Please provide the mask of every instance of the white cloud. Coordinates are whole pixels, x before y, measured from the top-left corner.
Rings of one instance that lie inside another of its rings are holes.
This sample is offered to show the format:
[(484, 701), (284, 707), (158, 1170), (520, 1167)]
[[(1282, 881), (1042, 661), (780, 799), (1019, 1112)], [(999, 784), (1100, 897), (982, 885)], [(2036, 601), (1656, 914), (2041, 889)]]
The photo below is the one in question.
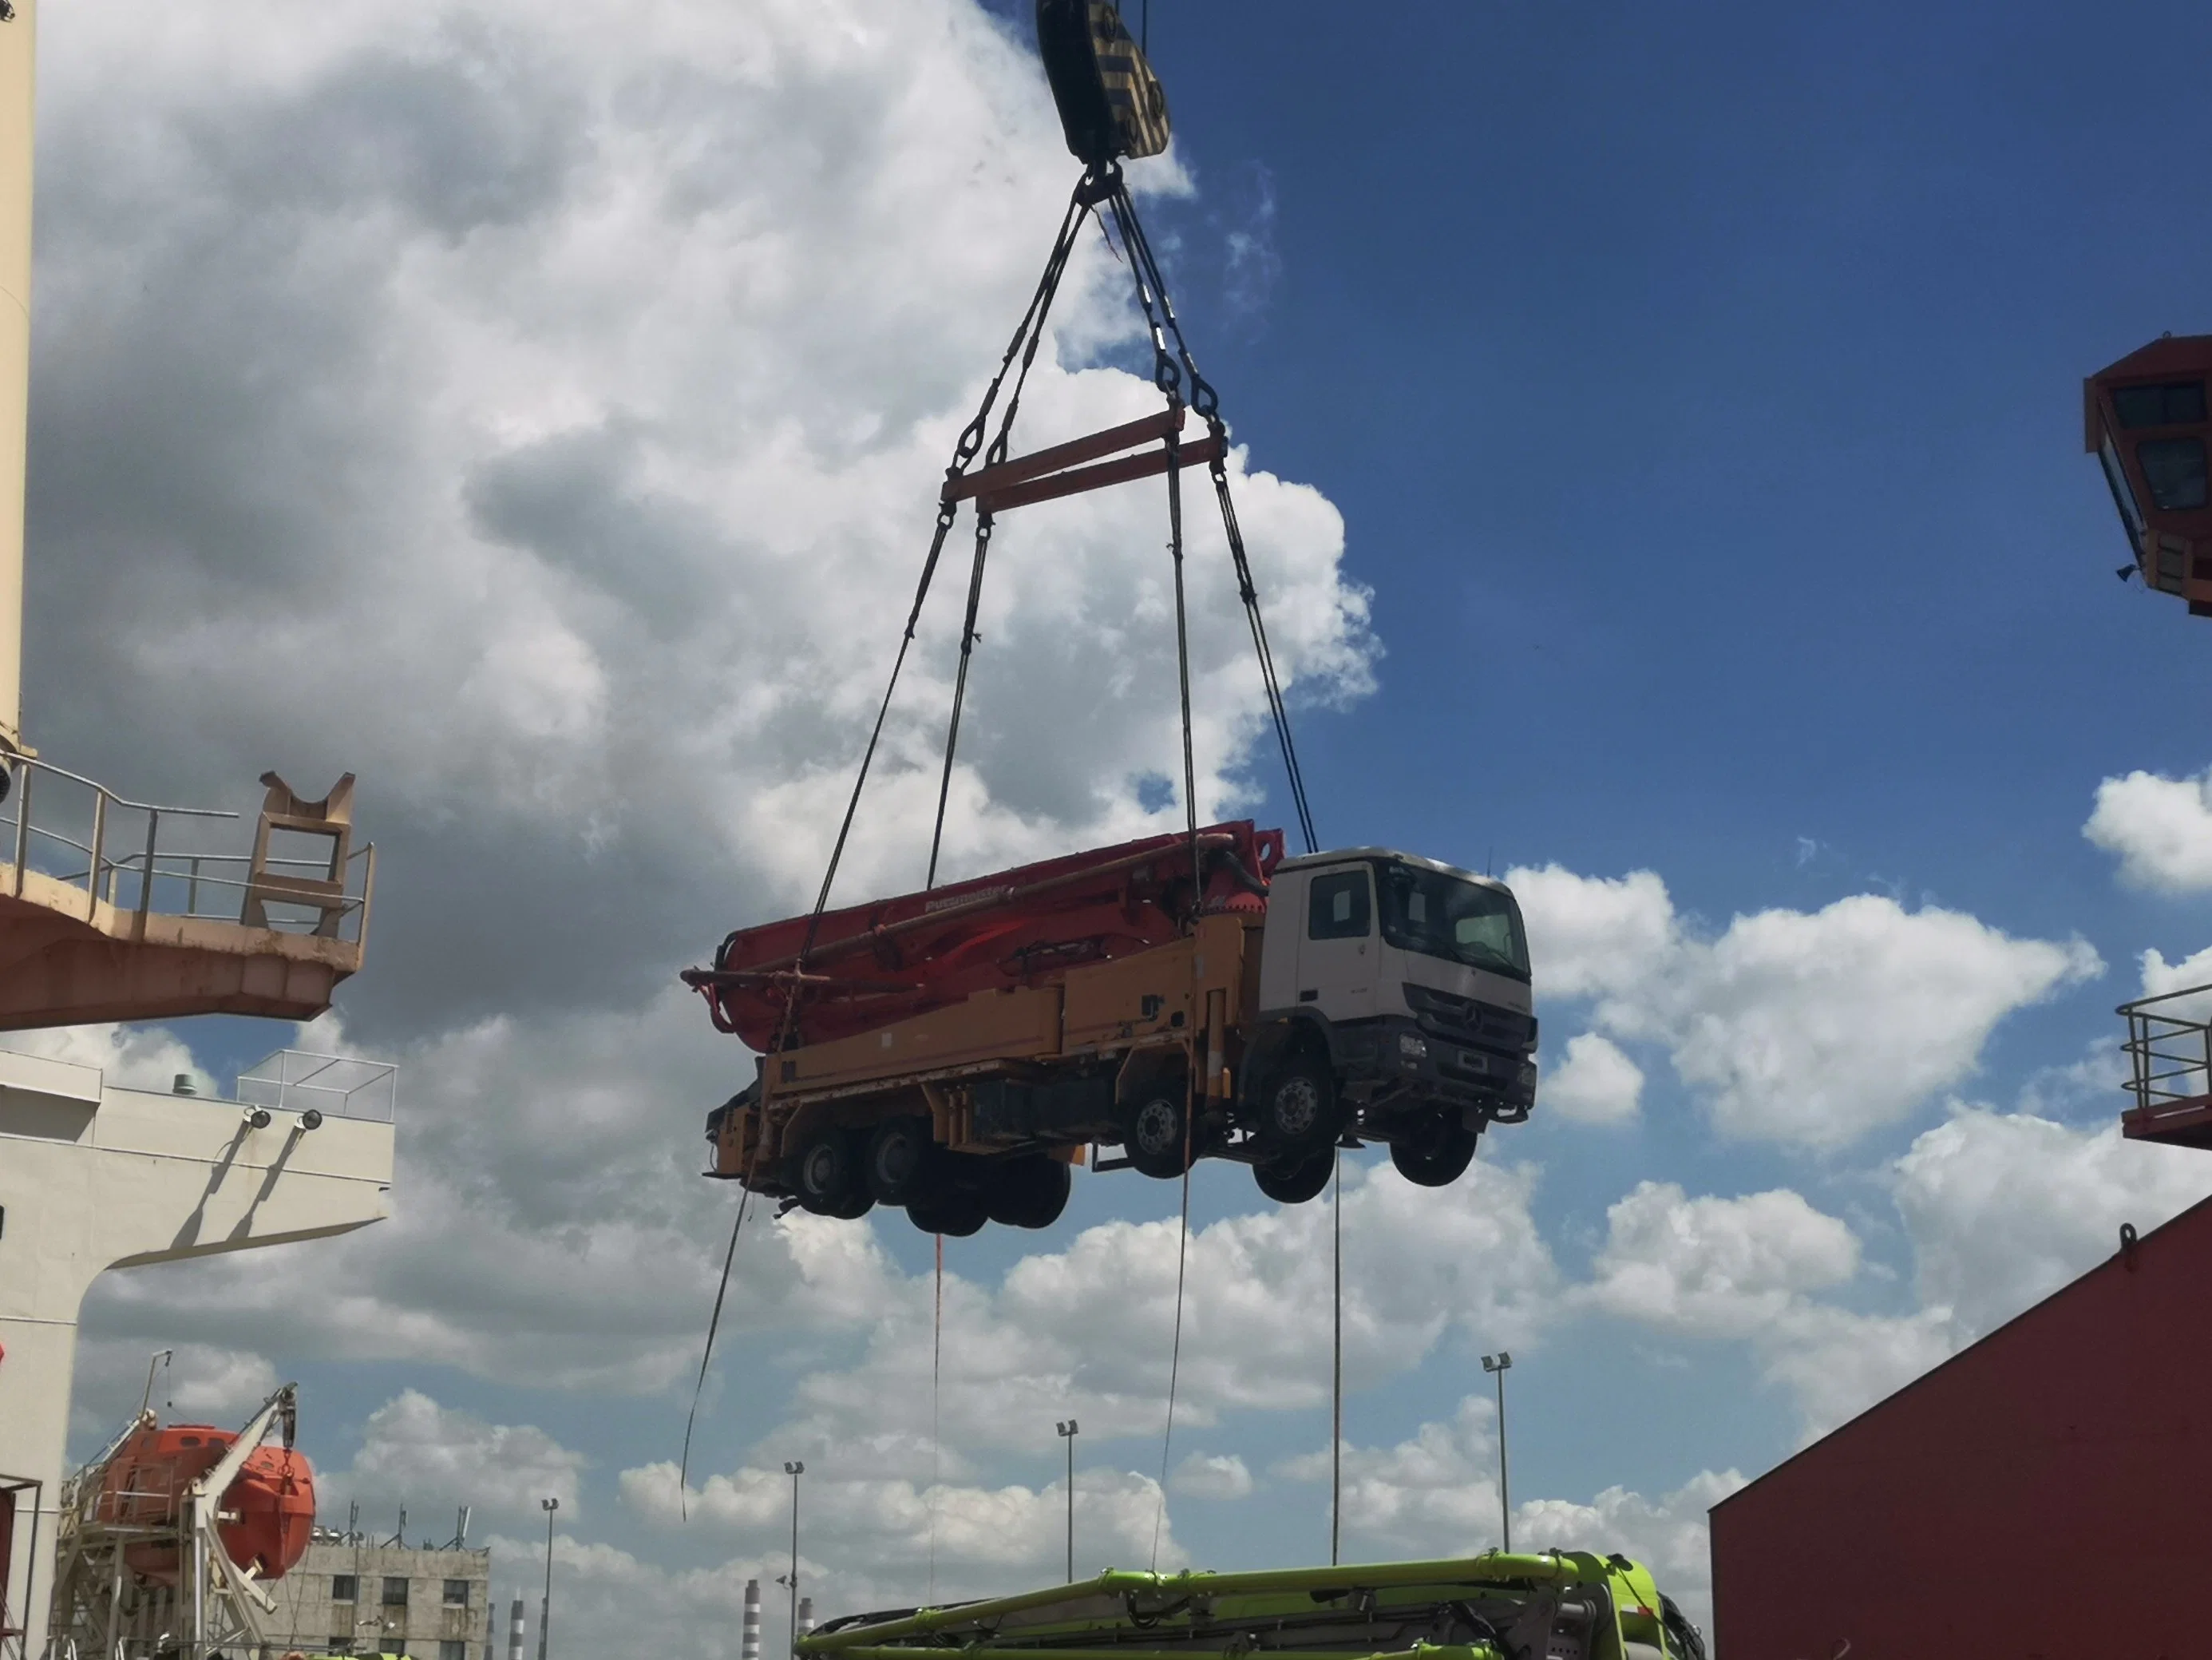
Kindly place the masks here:
[[(226, 1427), (240, 1427), (279, 1386), (274, 1365), (262, 1353), (189, 1341), (151, 1344), (94, 1337), (81, 1339), (76, 1359), (78, 1379), (72, 1398), (70, 1423), (71, 1445), (88, 1454), (120, 1431), (145, 1402), (167, 1421), (206, 1422)], [(164, 1347), (169, 1352), (167, 1361), (155, 1359)]]
[[(702, 8), (666, 0), (550, 12), (516, 0), (338, 0), (307, 12), (255, 4), (252, 50), (238, 50), (236, 12), (129, 0), (43, 31), (32, 581), (44, 621), (41, 745), (152, 797), (200, 800), (276, 762), (295, 779), (359, 770), (362, 823), (388, 855), (371, 973), (347, 990), (357, 1031), (416, 1032), (525, 1009), (629, 1003), (732, 923), (810, 897), (923, 561), (944, 465), (1036, 281), (1073, 178), (1038, 65), (1018, 33), (968, 0)], [(999, 524), (946, 852), (956, 872), (1181, 821), (1137, 806), (1137, 779), (1178, 767), (1172, 630), (1160, 492), (1138, 486), (1006, 514)], [(1237, 449), (1231, 465), (1278, 666), (1305, 698), (1356, 697), (1370, 684), (1366, 595), (1342, 578), (1343, 521), (1328, 501)], [(917, 881), (959, 625), (963, 526), (922, 623), (840, 890), (851, 897)], [(1017, 450), (1074, 435), (1158, 407), (1148, 377), (1113, 365), (1139, 338), (1125, 269), (1091, 233), (1080, 238), (1023, 403)], [(1267, 702), (1202, 480), (1189, 516), (1194, 708), (1203, 812), (1237, 802)], [(1189, 189), (1173, 162), (1132, 167), (1140, 193)]]
[(1858, 1270), (1859, 1242), (1845, 1224), (1815, 1209), (1794, 1190), (1780, 1189), (1735, 1198), (1687, 1197), (1678, 1185), (1645, 1181), (1608, 1209), (1608, 1237), (1594, 1263), (1594, 1279), (1584, 1295), (1605, 1310), (1680, 1335), (1746, 1338), (1759, 1334), (1806, 1293), (1845, 1284)]
[(1171, 1486), (1172, 1492), (1197, 1499), (1234, 1500), (1247, 1498), (1253, 1490), (1253, 1479), (1243, 1460), (1237, 1455), (1192, 1453), (1176, 1466)]
[(1897, 1120), (1932, 1094), (1972, 1073), (1990, 1032), (2002, 1016), (2103, 969), (2087, 944), (2014, 939), (1963, 914), (1929, 909), (1911, 913), (1887, 897), (1860, 894), (1809, 915), (1775, 910), (1736, 918), (1703, 964), (1704, 979), (1675, 1016), (1674, 1064), (1687, 1081), (1711, 1088), (1715, 1122), (1724, 1130), (1826, 1146), (1841, 1146), (1869, 1128)]
[(1595, 1033), (1582, 1033), (1568, 1041), (1562, 1066), (1544, 1082), (1542, 1098), (1547, 1109), (1572, 1121), (1596, 1124), (1618, 1124), (1633, 1120), (1638, 1114), (1644, 1075), (1630, 1057), (1609, 1040)]
[(1896, 1163), (1895, 1193), (1915, 1246), (1917, 1282), (1924, 1303), (1953, 1310), (1961, 1338), (1978, 1337), (2118, 1250), (2119, 1225), (2129, 1221), (2145, 1232), (2212, 1193), (2212, 1162), (2124, 1139), (2116, 1118), (2093, 1130), (2079, 1130), (2032, 1116), (1962, 1106), (1946, 1122), (1922, 1134)]
[[(1463, 1397), (1450, 1422), (1424, 1421), (1413, 1436), (1390, 1448), (1344, 1447), (1340, 1450), (1346, 1547), (1350, 1559), (1435, 1558), (1473, 1554), (1500, 1542), (1493, 1408), (1485, 1397)], [(1711, 1625), (1711, 1584), (1705, 1513), (1711, 1505), (1744, 1484), (1741, 1475), (1703, 1471), (1666, 1496), (1654, 1500), (1621, 1487), (1610, 1487), (1586, 1503), (1544, 1496), (1514, 1505), (1513, 1529), (1516, 1547), (1621, 1552), (1651, 1566), (1661, 1587), (1704, 1626)], [(1275, 1472), (1285, 1480), (1327, 1484), (1329, 1454), (1324, 1450), (1279, 1462)]]
[(2136, 769), (2123, 776), (2106, 778), (2098, 787), (2093, 812), (2081, 830), (2085, 838), (2119, 858), (2121, 879), (2135, 885), (2179, 894), (2212, 890), (2212, 771), (2177, 779)]
[[(1340, 1450), (1343, 1528), (1347, 1540), (1371, 1560), (1394, 1554), (1420, 1558), (1471, 1554), (1498, 1544), (1501, 1516), (1496, 1478), (1495, 1408), (1485, 1396), (1472, 1395), (1461, 1399), (1451, 1421), (1424, 1421), (1413, 1437), (1385, 1449), (1346, 1445)], [(1326, 1448), (1279, 1462), (1273, 1473), (1288, 1481), (1327, 1483), (1331, 1469)]]
[(1538, 985), (1547, 995), (1581, 999), (1639, 990), (1652, 975), (1662, 970), (1680, 947), (1680, 928), (1671, 898), (1662, 879), (1651, 871), (1638, 871), (1620, 879), (1585, 878), (1555, 864), (1540, 867), (1515, 867), (1506, 875), (1527, 919)]
[[(2157, 949), (2146, 949), (2140, 959), (2142, 995), (2155, 996), (2212, 983), (2212, 946), (2169, 964)], [(2175, 1012), (2192, 1013), (2202, 1006), (2180, 1001), (2172, 1006)]]
[(2005, 1015), (2103, 970), (2087, 943), (2016, 939), (1968, 915), (1930, 907), (1910, 911), (1885, 896), (1852, 895), (1811, 914), (1777, 909), (1736, 916), (1717, 938), (1705, 939), (1677, 918), (1663, 885), (1647, 872), (1617, 879), (1583, 878), (1555, 866), (1508, 873), (1527, 911), (1538, 984), (1553, 994), (1592, 999), (1597, 1025), (1611, 1037), (1664, 1043), (1678, 1074), (1701, 1094), (1716, 1128), (1734, 1135), (1835, 1149), (1898, 1119), (1972, 1073), (1991, 1031)]
[(185, 1043), (167, 1027), (106, 1025), (10, 1031), (0, 1042), (0, 1049), (100, 1069), (106, 1084), (123, 1088), (169, 1091), (179, 1076), (187, 1077), (196, 1092), (209, 1092), (216, 1087), (215, 1080), (200, 1069)]
[(1787, 1189), (1736, 1199), (1688, 1198), (1674, 1185), (1645, 1182), (1610, 1209), (1608, 1236), (1573, 1300), (1675, 1335), (1748, 1341), (1767, 1380), (1789, 1390), (1807, 1440), (1863, 1411), (2110, 1256), (2124, 1220), (2146, 1231), (2212, 1193), (2212, 1168), (2124, 1140), (2115, 1122), (2085, 1131), (2028, 1115), (1956, 1104), (1948, 1122), (1923, 1134), (1890, 1168), (1889, 1182), (1912, 1252), (1914, 1307), (1870, 1312), (1833, 1301), (1857, 1283), (1861, 1246), (1849, 1228)]
[[(843, 1579), (857, 1573), (916, 1597), (923, 1594), (922, 1577), (934, 1569), (956, 1587), (1006, 1583), (1018, 1574), (1046, 1578), (1065, 1570), (1066, 1487), (917, 1483), (878, 1474), (869, 1459), (825, 1462), (810, 1456), (802, 1481), (809, 1545), (801, 1554), (816, 1572)], [(679, 1505), (675, 1465), (663, 1462), (623, 1471), (619, 1488), (627, 1511), (662, 1528), (686, 1520), (769, 1552), (788, 1525), (792, 1480), (778, 1468), (746, 1467), (687, 1489)], [(1102, 1566), (1152, 1561), (1157, 1526), (1160, 1566), (1181, 1566), (1186, 1556), (1166, 1524), (1158, 1482), (1138, 1473), (1096, 1468), (1079, 1471), (1074, 1506), (1079, 1575), (1089, 1557)]]
[[(944, 1370), (936, 1420), (946, 1441), (973, 1450), (1029, 1444), (1037, 1425), (1074, 1412), (1089, 1434), (1158, 1436), (1164, 1420), (1174, 1315), (1176, 1224), (1112, 1220), (1082, 1231), (1059, 1249), (1022, 1256), (993, 1289), (948, 1274), (944, 1302)], [(1361, 1389), (1412, 1367), (1455, 1325), (1514, 1341), (1551, 1320), (1559, 1276), (1527, 1208), (1534, 1174), (1480, 1163), (1450, 1189), (1416, 1189), (1388, 1167), (1347, 1162), (1344, 1196), (1346, 1386)], [(1317, 1203), (1227, 1217), (1193, 1231), (1189, 1243), (1176, 1423), (1202, 1428), (1232, 1411), (1311, 1409), (1329, 1398), (1329, 1353), (1310, 1336), (1327, 1328), (1331, 1294), (1328, 1212)], [(776, 1446), (828, 1449), (871, 1438), (887, 1469), (921, 1481), (931, 1425), (932, 1286), (920, 1277), (892, 1287), (856, 1364), (813, 1371), (798, 1383), (794, 1418), (774, 1435)], [(1241, 1170), (1204, 1170), (1204, 1180), (1243, 1183)]]
[(362, 1444), (348, 1470), (325, 1472), (336, 1495), (375, 1505), (416, 1505), (419, 1514), (465, 1504), (480, 1513), (517, 1520), (537, 1516), (542, 1499), (554, 1497), (572, 1520), (580, 1516), (580, 1475), (588, 1461), (534, 1426), (493, 1424), (473, 1414), (447, 1408), (411, 1388), (379, 1407), (365, 1421)]
[(1553, 1499), (1534, 1500), (1515, 1506), (1516, 1539), (1540, 1548), (1586, 1548), (1620, 1552), (1650, 1567), (1662, 1592), (1674, 1600), (1693, 1621), (1710, 1633), (1712, 1625), (1711, 1560), (1708, 1514), (1711, 1507), (1746, 1484), (1743, 1475), (1733, 1468), (1723, 1471), (1703, 1470), (1671, 1493), (1654, 1499), (1620, 1486), (1606, 1488), (1586, 1504)]

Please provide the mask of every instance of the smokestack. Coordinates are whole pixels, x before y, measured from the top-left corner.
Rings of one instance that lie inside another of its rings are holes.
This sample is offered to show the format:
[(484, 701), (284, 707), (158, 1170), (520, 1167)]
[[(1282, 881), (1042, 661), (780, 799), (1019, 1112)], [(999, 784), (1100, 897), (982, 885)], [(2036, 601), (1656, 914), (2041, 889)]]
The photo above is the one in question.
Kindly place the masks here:
[(799, 1635), (804, 1637), (813, 1630), (815, 1623), (813, 1600), (811, 1596), (802, 1596), (799, 1601), (797, 1616)]
[(519, 1594), (513, 1598), (510, 1608), (510, 1620), (507, 1653), (507, 1660), (523, 1660), (526, 1639), (526, 1600)]
[(760, 1582), (756, 1578), (748, 1580), (744, 1588), (741, 1644), (741, 1660), (761, 1660), (762, 1597)]

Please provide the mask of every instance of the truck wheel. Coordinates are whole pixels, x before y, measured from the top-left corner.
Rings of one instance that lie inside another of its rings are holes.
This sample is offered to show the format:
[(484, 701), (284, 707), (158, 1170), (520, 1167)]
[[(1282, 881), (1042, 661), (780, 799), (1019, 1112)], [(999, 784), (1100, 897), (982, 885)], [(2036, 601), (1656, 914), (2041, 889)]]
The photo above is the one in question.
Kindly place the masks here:
[(1056, 1158), (1038, 1155), (1012, 1158), (995, 1166), (983, 1193), (983, 1204), (991, 1222), (1036, 1230), (1050, 1226), (1064, 1213), (1073, 1188), (1069, 1167)]
[(802, 1207), (813, 1213), (834, 1216), (844, 1214), (856, 1195), (866, 1196), (855, 1156), (854, 1137), (843, 1129), (825, 1129), (806, 1142), (791, 1161), (787, 1182)]
[(854, 1129), (846, 1133), (850, 1172), (849, 1184), (844, 1201), (830, 1213), (840, 1219), (856, 1219), (867, 1214), (877, 1202), (866, 1181), (866, 1160), (870, 1134), (866, 1129)]
[(1334, 1145), (1340, 1126), (1333, 1072), (1325, 1061), (1309, 1055), (1297, 1055), (1285, 1061), (1271, 1076), (1260, 1099), (1255, 1134), (1265, 1157), (1279, 1168), (1297, 1168), (1309, 1153)]
[(1286, 1168), (1262, 1161), (1253, 1166), (1254, 1178), (1262, 1195), (1280, 1204), (1301, 1204), (1317, 1197), (1327, 1187), (1334, 1171), (1335, 1157), (1334, 1147), (1311, 1153), (1303, 1162)]
[(1144, 1175), (1159, 1179), (1172, 1179), (1183, 1174), (1199, 1151), (1192, 1142), (1187, 1102), (1179, 1079), (1171, 1079), (1141, 1094), (1125, 1115), (1122, 1135), (1125, 1153), (1133, 1167)]
[(1390, 1140), (1391, 1162), (1407, 1180), (1418, 1185), (1434, 1188), (1446, 1187), (1463, 1175), (1474, 1158), (1480, 1131), (1468, 1128), (1453, 1115), (1436, 1114)]
[(980, 1231), (988, 1218), (981, 1201), (971, 1195), (958, 1192), (940, 1195), (933, 1199), (909, 1201), (906, 1213), (916, 1227), (926, 1233), (965, 1237)]
[(876, 1201), (889, 1205), (907, 1205), (923, 1187), (934, 1145), (928, 1121), (919, 1116), (899, 1116), (883, 1121), (867, 1139), (864, 1161), (865, 1184)]

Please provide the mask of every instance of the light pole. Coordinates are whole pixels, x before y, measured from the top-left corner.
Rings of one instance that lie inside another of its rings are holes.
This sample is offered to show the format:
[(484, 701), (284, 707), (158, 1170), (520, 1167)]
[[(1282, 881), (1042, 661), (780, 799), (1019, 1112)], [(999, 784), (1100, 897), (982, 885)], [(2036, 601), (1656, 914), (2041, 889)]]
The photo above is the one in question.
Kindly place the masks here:
[(1072, 1419), (1056, 1423), (1056, 1433), (1066, 1441), (1067, 1456), (1066, 1499), (1067, 1505), (1066, 1554), (1067, 1583), (1073, 1584), (1074, 1492), (1073, 1487), (1074, 1439), (1079, 1431), (1078, 1421)]
[(558, 1498), (550, 1497), (541, 1500), (541, 1507), (548, 1517), (547, 1558), (544, 1595), (541, 1605), (540, 1631), (538, 1649), (538, 1660), (547, 1660), (550, 1625), (550, 1603), (552, 1577), (555, 1516), (559, 1505)]
[(1513, 1364), (1510, 1353), (1501, 1350), (1497, 1355), (1483, 1355), (1482, 1364), (1486, 1372), (1495, 1376), (1498, 1391), (1501, 1517), (1504, 1551), (1510, 1553), (1510, 1514), (1506, 1439), (1504, 1375)]
[(799, 1478), (805, 1471), (804, 1461), (786, 1461), (783, 1468), (792, 1479), (791, 1563), (788, 1578), (791, 1602), (790, 1626), (790, 1652), (795, 1656), (798, 1620), (799, 1566)]

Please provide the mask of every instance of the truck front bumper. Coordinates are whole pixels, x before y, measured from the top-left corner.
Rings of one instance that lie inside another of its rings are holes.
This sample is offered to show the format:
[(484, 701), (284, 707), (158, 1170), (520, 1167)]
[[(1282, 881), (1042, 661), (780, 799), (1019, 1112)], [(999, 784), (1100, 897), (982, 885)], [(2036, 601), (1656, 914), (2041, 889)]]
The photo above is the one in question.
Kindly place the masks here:
[(1426, 1032), (1411, 1017), (1389, 1016), (1336, 1028), (1337, 1065), (1348, 1085), (1370, 1086), (1364, 1092), (1378, 1097), (1406, 1094), (1456, 1105), (1487, 1118), (1524, 1118), (1534, 1098), (1538, 1069), (1534, 1058), (1464, 1044)]

